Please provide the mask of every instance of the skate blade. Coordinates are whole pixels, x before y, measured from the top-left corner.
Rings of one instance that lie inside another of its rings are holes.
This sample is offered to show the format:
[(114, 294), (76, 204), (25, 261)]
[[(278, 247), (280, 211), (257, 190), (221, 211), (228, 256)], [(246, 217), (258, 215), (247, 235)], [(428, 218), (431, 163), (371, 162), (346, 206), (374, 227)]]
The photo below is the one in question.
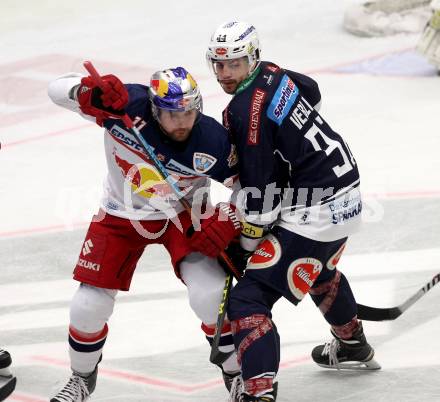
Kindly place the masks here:
[(0, 401), (2, 401), (6, 399), (14, 390), (16, 385), (16, 381), (17, 381), (16, 377), (10, 376), (11, 377), (0, 376)]
[(377, 370), (381, 369), (381, 367), (374, 358), (370, 360), (365, 362), (357, 361), (352, 361), (340, 362), (336, 365), (331, 365), (317, 364), (324, 368), (334, 369), (339, 370), (345, 370), (364, 371)]

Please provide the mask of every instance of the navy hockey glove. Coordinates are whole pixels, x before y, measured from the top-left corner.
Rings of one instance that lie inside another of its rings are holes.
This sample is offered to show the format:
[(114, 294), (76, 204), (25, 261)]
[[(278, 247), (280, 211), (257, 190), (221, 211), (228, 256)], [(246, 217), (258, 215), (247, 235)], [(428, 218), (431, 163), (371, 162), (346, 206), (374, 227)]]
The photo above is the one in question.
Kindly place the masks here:
[(225, 252), (230, 259), (236, 269), (237, 269), (242, 275), (246, 267), (249, 259), (253, 253), (252, 251), (248, 251), (241, 247), (239, 239), (239, 235), (238, 237), (234, 238), (227, 248), (226, 248)]
[(82, 78), (80, 86), (77, 91), (77, 98), (81, 111), (85, 114), (95, 117), (98, 125), (102, 126), (103, 120), (110, 118), (119, 118), (125, 115), (124, 107), (127, 105), (129, 99), (128, 92), (123, 83), (115, 75), (105, 75), (101, 77), (105, 85), (100, 89), (97, 82), (90, 76)]
[(210, 217), (201, 222), (201, 226), (199, 231), (189, 231), (187, 235), (191, 236), (189, 240), (190, 245), (194, 250), (210, 257), (217, 257), (241, 231), (241, 224), (236, 212), (236, 208), (234, 205), (226, 203), (219, 203), (216, 207), (214, 214)]

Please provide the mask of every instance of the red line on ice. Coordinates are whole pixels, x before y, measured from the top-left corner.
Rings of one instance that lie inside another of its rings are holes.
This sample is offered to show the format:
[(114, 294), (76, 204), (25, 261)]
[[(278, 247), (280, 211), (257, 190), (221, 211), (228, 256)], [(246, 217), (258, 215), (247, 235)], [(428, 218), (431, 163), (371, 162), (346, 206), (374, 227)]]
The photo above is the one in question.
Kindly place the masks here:
[(76, 228), (83, 227), (89, 224), (89, 222), (75, 222), (69, 225), (65, 224), (61, 224), (49, 226), (42, 227), (38, 227), (13, 231), (0, 232), (0, 237), (8, 237), (19, 236), (29, 234), (43, 233), (62, 230), (63, 231), (67, 230), (71, 228)]
[[(134, 373), (111, 369), (103, 367), (99, 367), (99, 374), (108, 377), (115, 379), (119, 379), (135, 383), (167, 389), (173, 391), (177, 391), (187, 393), (192, 393), (200, 390), (214, 388), (224, 383), (221, 379), (216, 379), (190, 385), (175, 382), (163, 379), (148, 376), (141, 374)], [(40, 356), (33, 356), (32, 360), (38, 361), (49, 365), (66, 367), (70, 367), (70, 363), (66, 361)]]
[(1, 143), (1, 148), (8, 148), (13, 146), (25, 144), (27, 143), (58, 136), (74, 132), (75, 131), (81, 130), (87, 127), (90, 127), (90, 124), (83, 124), (78, 126), (60, 130), (40, 135), (26, 138), (8, 143), (2, 144)]
[[(140, 374), (117, 370), (103, 367), (99, 367), (99, 373), (103, 376), (139, 384), (148, 385), (165, 389), (172, 391), (176, 391), (190, 394), (202, 390), (215, 388), (223, 384), (223, 381), (219, 378), (206, 381), (205, 382), (188, 385), (164, 379), (152, 377)], [(33, 356), (32, 359), (50, 365), (66, 367), (70, 367), (70, 363), (66, 361), (40, 356)], [(281, 362), (280, 367), (285, 368), (289, 368), (300, 364), (310, 360), (310, 356), (303, 356)]]

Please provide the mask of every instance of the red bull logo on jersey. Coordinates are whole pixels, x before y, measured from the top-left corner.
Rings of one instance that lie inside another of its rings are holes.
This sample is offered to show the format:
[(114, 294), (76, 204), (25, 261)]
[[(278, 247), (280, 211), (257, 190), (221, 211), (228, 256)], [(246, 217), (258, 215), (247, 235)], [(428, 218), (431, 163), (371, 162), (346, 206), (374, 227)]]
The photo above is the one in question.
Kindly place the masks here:
[(323, 266), (321, 262), (314, 258), (301, 258), (292, 262), (289, 267), (287, 273), (287, 279), (289, 288), (294, 297), (299, 300), (302, 300), (306, 294), (307, 294), (322, 270)]
[(280, 244), (276, 237), (270, 234), (262, 241), (252, 255), (247, 265), (247, 269), (257, 269), (268, 268), (275, 265), (280, 260), (281, 256), (281, 249)]
[(150, 198), (154, 196), (165, 196), (172, 193), (172, 191), (167, 183), (162, 178), (158, 171), (151, 165), (144, 163), (133, 164), (121, 158), (114, 152), (114, 159), (116, 164), (120, 169), (126, 181), (130, 183), (133, 193), (145, 198)]
[(267, 116), (280, 126), (292, 106), (295, 102), (299, 93), (298, 89), (290, 78), (285, 74), (278, 88), (274, 95), (267, 111)]

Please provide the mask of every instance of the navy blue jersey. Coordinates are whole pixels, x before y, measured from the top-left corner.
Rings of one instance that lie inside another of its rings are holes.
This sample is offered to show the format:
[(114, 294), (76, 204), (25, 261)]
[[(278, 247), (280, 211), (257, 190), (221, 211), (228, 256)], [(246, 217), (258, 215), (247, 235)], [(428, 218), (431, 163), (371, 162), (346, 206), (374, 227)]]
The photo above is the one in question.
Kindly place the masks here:
[[(155, 153), (168, 171), (173, 172), (180, 176), (208, 176), (222, 183), (236, 174), (237, 169), (235, 151), (229, 140), (228, 133), (223, 126), (211, 117), (201, 114), (193, 128), (188, 139), (183, 142), (174, 141), (165, 135), (152, 115), (150, 101), (148, 95), (148, 87), (140, 84), (125, 84), (129, 94), (129, 103), (125, 110), (140, 131), (143, 137), (154, 149)], [(132, 140), (131, 136), (125, 135), (126, 129), (122, 121), (108, 118), (103, 124), (112, 136), (138, 151), (142, 152), (141, 146)]]
[(237, 146), (240, 182), (243, 188), (253, 188), (253, 194), (248, 194), (246, 212), (260, 215), (261, 223), (273, 221), (277, 211), (318, 204), (334, 199), (335, 194), (359, 186), (359, 175), (355, 160), (341, 136), (335, 132), (313, 107), (322, 101), (317, 83), (309, 77), (292, 71), (285, 70), (269, 62), (262, 62), (254, 77), (243, 83), (223, 113), (223, 122), (230, 132), (232, 140)]

